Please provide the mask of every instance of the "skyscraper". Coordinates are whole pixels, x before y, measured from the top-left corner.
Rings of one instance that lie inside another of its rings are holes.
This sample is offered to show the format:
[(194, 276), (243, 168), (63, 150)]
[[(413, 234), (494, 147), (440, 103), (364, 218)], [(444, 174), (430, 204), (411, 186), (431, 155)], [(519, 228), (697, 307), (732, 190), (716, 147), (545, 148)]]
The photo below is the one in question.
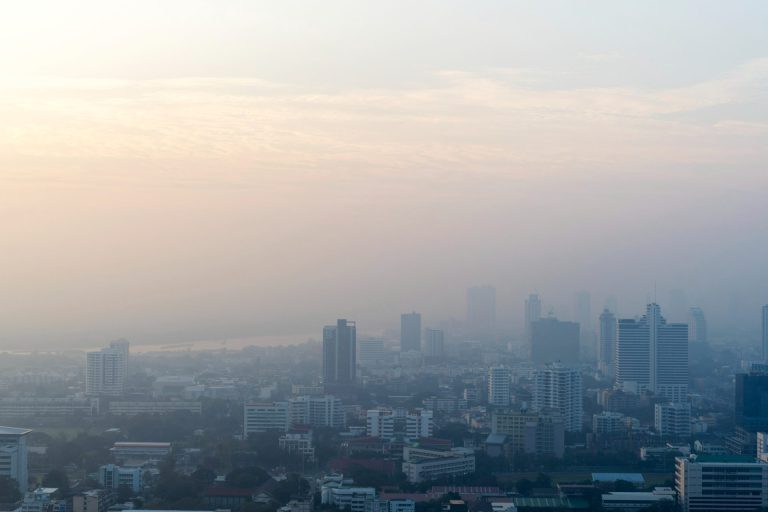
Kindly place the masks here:
[(502, 366), (494, 366), (489, 369), (488, 378), (488, 404), (497, 407), (507, 407), (510, 403), (510, 370)]
[(482, 286), (471, 287), (467, 291), (467, 327), (469, 335), (475, 337), (481, 341), (495, 341), (496, 323), (496, 291), (494, 287), (486, 285)]
[(541, 412), (552, 410), (558, 412), (563, 418), (565, 425), (565, 430), (569, 432), (578, 432), (582, 431), (583, 407), (583, 401), (582, 380), (580, 372), (575, 369), (565, 367), (559, 364), (552, 364), (543, 369), (536, 370), (534, 375), (533, 406), (534, 410)]
[(694, 343), (707, 343), (707, 328), (706, 319), (702, 309), (698, 307), (692, 307), (689, 311), (689, 342)]
[(421, 351), (421, 314), (414, 312), (401, 315), (400, 352), (414, 351)]
[(684, 324), (667, 323), (658, 305), (654, 303), (647, 305), (646, 315), (639, 319), (619, 319), (618, 324), (618, 335), (616, 349), (616, 369), (617, 385), (626, 391), (639, 392), (647, 391), (652, 392), (674, 402), (685, 400), (688, 392), (688, 326)]
[(120, 395), (124, 392), (125, 380), (127, 372), (129, 348), (128, 341), (119, 341), (107, 348), (86, 353), (86, 384), (85, 391), (87, 395), (94, 396), (102, 395), (115, 396)]
[(762, 344), (762, 353), (763, 361), (768, 362), (768, 305), (764, 305), (762, 308), (762, 338), (761, 336)]
[(574, 299), (574, 320), (579, 323), (581, 332), (584, 334), (592, 332), (591, 296), (588, 291), (580, 291), (575, 294)]
[(530, 343), (531, 339), (531, 324), (541, 318), (541, 300), (537, 294), (530, 294), (525, 301), (525, 316), (524, 321), (525, 341)]
[(615, 349), (617, 337), (617, 322), (614, 314), (606, 308), (600, 315), (598, 357), (598, 369), (605, 375), (611, 377), (615, 376)]
[(579, 323), (560, 321), (553, 317), (548, 317), (532, 322), (531, 326), (532, 330), (531, 334), (530, 349), (531, 359), (534, 364), (543, 365), (548, 363), (559, 362), (566, 364), (577, 364), (579, 360)]
[(323, 330), (323, 384), (352, 384), (356, 379), (356, 325), (354, 321), (348, 321), (344, 319), (338, 319), (336, 325), (326, 326)]

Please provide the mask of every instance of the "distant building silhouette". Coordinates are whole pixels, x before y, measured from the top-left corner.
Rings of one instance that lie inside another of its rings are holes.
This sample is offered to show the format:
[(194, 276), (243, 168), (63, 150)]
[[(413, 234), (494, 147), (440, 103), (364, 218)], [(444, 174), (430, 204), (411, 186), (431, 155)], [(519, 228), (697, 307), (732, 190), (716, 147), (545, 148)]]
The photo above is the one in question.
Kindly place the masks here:
[(339, 319), (335, 325), (323, 327), (323, 378), (324, 384), (353, 384), (356, 379), (356, 325), (354, 321)]
[(689, 342), (694, 343), (707, 343), (707, 325), (705, 316), (703, 310), (698, 307), (692, 307), (689, 311)]
[(599, 370), (605, 375), (611, 377), (615, 377), (615, 351), (617, 339), (617, 321), (615, 316), (607, 307), (601, 314), (599, 319), (600, 323), (599, 327), (598, 366)]
[(684, 324), (667, 323), (658, 305), (654, 303), (647, 305), (646, 315), (639, 319), (619, 319), (618, 324), (618, 336), (616, 348), (616, 372), (617, 384), (621, 389), (638, 393), (645, 391), (652, 392), (674, 402), (686, 400), (688, 390), (688, 326)]
[(116, 396), (123, 394), (127, 375), (129, 352), (129, 343), (123, 339), (112, 343), (110, 347), (86, 353), (86, 382), (85, 389), (86, 395), (93, 396), (105, 395)]
[(535, 321), (531, 325), (532, 329), (530, 347), (531, 359), (534, 364), (539, 365), (556, 362), (560, 362), (567, 365), (577, 364), (579, 360), (580, 348), (579, 323), (560, 321), (553, 317), (548, 317)]
[(532, 323), (541, 319), (541, 302), (540, 297), (536, 294), (530, 294), (525, 302), (524, 329), (526, 342), (530, 344), (531, 338), (531, 325)]
[(488, 404), (497, 407), (507, 407), (510, 403), (510, 393), (511, 373), (508, 368), (501, 366), (494, 366), (489, 369), (488, 378)]
[(426, 357), (437, 359), (442, 359), (446, 356), (444, 338), (444, 332), (441, 330), (428, 328), (424, 330), (424, 347), (423, 352)]
[(401, 352), (414, 351), (421, 351), (421, 314), (414, 312), (401, 315), (400, 348)]
[(768, 362), (768, 305), (764, 305), (762, 308), (762, 338), (761, 336), (762, 344), (762, 353), (763, 361)]
[(469, 335), (479, 340), (488, 342), (495, 341), (496, 329), (496, 291), (494, 287), (485, 285), (487, 286), (480, 286), (472, 287), (467, 290), (467, 315), (466, 322)]

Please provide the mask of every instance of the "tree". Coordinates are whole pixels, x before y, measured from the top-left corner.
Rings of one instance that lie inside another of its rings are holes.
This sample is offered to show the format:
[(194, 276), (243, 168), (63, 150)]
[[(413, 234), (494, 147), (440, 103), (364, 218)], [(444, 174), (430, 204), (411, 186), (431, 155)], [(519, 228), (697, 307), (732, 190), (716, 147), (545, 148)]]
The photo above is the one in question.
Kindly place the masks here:
[(70, 485), (69, 478), (64, 470), (56, 468), (45, 474), (42, 480), (42, 487), (56, 488), (63, 492), (69, 491)]
[(245, 468), (238, 468), (226, 475), (226, 481), (230, 486), (244, 488), (255, 488), (266, 482), (270, 477), (266, 471), (257, 467), (247, 467)]
[(0, 502), (5, 503), (15, 503), (21, 499), (21, 494), (18, 488), (17, 481), (6, 476), (0, 476)]
[(519, 493), (524, 496), (529, 496), (534, 488), (534, 483), (528, 479), (524, 478), (516, 481), (516, 488)]

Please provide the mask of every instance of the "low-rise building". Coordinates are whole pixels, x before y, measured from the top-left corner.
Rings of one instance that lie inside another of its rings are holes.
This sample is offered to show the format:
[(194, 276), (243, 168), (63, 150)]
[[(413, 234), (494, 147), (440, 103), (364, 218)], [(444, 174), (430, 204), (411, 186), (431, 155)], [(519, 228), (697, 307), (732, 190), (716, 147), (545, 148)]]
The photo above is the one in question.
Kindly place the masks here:
[(466, 448), (454, 448), (449, 451), (437, 450), (429, 450), (416, 447), (406, 446), (403, 450), (403, 459), (402, 470), (406, 475), (409, 482), (415, 483), (447, 477), (455, 477), (475, 473), (475, 458), (474, 451)]
[(123, 467), (113, 464), (108, 464), (100, 467), (98, 474), (98, 481), (104, 487), (110, 489), (117, 489), (123, 486), (130, 488), (133, 493), (137, 493), (141, 491), (142, 486), (143, 472), (142, 468), (138, 467)]
[(165, 442), (116, 442), (110, 450), (115, 462), (121, 465), (134, 467), (143, 465), (147, 463), (157, 462), (161, 460), (171, 453), (171, 443)]
[(768, 507), (768, 464), (757, 460), (753, 457), (738, 455), (719, 456), (693, 455), (688, 457), (678, 457), (676, 461), (675, 484), (678, 495), (678, 502), (684, 512), (701, 512), (760, 511)]
[(198, 401), (157, 401), (151, 400), (149, 401), (110, 401), (108, 410), (110, 415), (121, 416), (134, 416), (144, 414), (170, 414), (182, 411), (188, 412), (192, 414), (202, 414), (202, 403)]
[(608, 510), (630, 512), (642, 510), (655, 506), (661, 503), (666, 502), (674, 504), (676, 497), (676, 493), (673, 488), (665, 487), (658, 487), (649, 492), (610, 492), (602, 495), (602, 505), (604, 509)]
[(107, 512), (110, 506), (115, 503), (115, 497), (112, 490), (100, 489), (90, 490), (74, 496), (72, 502), (73, 512)]

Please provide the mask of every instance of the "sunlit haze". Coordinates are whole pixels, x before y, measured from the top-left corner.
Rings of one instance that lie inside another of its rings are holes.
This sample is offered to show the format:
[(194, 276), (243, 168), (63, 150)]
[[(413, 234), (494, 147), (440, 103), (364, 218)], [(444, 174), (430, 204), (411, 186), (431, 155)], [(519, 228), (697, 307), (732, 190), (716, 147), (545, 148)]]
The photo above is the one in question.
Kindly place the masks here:
[(497, 288), (499, 325), (510, 341), (522, 343), (524, 299), (535, 291), (559, 318), (573, 318), (574, 292), (589, 290), (595, 317), (608, 300), (615, 300), (620, 317), (640, 315), (654, 298), (664, 308), (700, 306), (706, 310), (712, 336), (757, 343), (761, 308), (768, 300), (768, 3), (759, 1), (595, 2), (345, 1), (301, 2), (189, 1), (63, 2), (9, 1), (0, 15), (0, 349), (94, 347), (119, 337), (139, 345), (256, 337), (287, 343), (322, 336), (322, 326), (339, 318), (355, 319), (361, 335), (398, 330), (401, 312), (420, 311), (427, 327), (465, 320), (467, 287), (489, 284)]

